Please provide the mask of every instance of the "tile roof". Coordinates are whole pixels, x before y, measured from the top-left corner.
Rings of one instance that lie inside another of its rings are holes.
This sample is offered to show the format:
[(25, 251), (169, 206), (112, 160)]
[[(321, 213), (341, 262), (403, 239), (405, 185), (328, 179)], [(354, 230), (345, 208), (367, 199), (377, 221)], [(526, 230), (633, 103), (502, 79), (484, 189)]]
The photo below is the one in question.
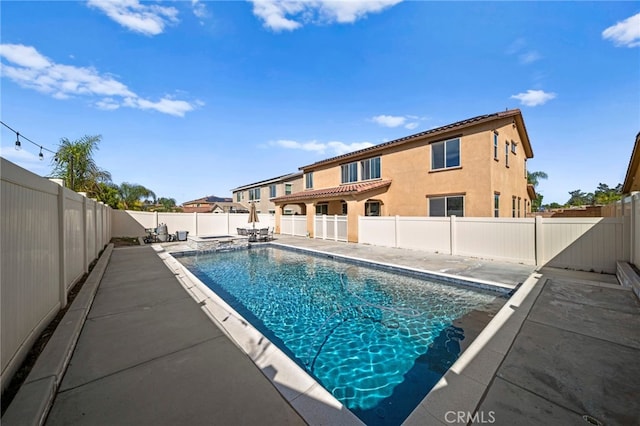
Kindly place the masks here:
[(307, 190), (275, 198), (271, 200), (276, 203), (314, 199), (331, 198), (337, 196), (355, 195), (376, 189), (386, 187), (391, 184), (391, 180), (379, 180), (381, 181), (364, 182), (342, 185), (336, 187), (332, 187), (314, 190)]
[(453, 130), (460, 129), (484, 122), (507, 117), (513, 117), (519, 121), (524, 131), (526, 140), (525, 147), (528, 157), (533, 157), (523, 120), (521, 118), (521, 112), (518, 108), (495, 113), (482, 115), (456, 122), (408, 136), (379, 144), (353, 152), (322, 160), (299, 168), (301, 170), (336, 161), (341, 159), (359, 155), (368, 152), (377, 151), (384, 147), (392, 145), (400, 144), (407, 141), (426, 136), (434, 135)]

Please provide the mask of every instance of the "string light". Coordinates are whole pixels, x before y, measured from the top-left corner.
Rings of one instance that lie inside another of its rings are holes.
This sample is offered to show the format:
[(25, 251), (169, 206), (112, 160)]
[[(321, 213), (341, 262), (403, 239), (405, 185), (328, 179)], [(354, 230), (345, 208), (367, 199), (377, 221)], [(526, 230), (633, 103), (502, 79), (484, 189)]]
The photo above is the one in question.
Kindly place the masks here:
[(23, 135), (19, 132), (15, 130), (5, 123), (0, 120), (0, 123), (11, 131), (15, 133), (16, 135), (15, 149), (19, 151), (22, 147), (22, 143), (20, 139), (22, 136), (22, 140), (29, 142), (40, 149), (38, 156), (41, 161), (44, 160), (44, 151), (48, 152), (54, 155), (56, 154), (56, 152), (36, 143)]

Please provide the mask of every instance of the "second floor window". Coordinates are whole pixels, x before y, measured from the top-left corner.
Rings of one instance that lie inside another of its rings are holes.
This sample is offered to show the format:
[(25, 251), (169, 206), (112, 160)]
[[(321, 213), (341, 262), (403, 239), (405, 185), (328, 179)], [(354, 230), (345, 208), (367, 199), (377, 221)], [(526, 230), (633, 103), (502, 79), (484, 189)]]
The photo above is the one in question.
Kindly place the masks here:
[(381, 176), (380, 157), (373, 158), (361, 161), (361, 180), (379, 179)]
[(341, 166), (341, 182), (344, 183), (356, 182), (358, 179), (357, 170), (358, 172), (357, 162), (353, 162), (351, 163), (345, 164)]
[(285, 186), (285, 195), (288, 195), (292, 193), (292, 184), (286, 183)]
[(308, 172), (305, 176), (305, 188), (308, 189), (312, 189), (313, 187), (313, 172)]
[(269, 186), (270, 199), (276, 197), (276, 186), (277, 185), (273, 184)]
[(495, 160), (499, 160), (499, 141), (498, 134), (499, 133), (495, 132), (493, 134), (493, 156)]
[(239, 193), (236, 193), (236, 201), (239, 202), (241, 201), (241, 192), (237, 192)]
[(451, 168), (460, 166), (460, 138), (448, 140), (431, 144), (431, 151), (432, 155), (431, 162), (431, 166), (432, 170)]
[(260, 195), (261, 189), (259, 188), (255, 188), (253, 189), (249, 189), (249, 199), (250, 201), (255, 200), (260, 200)]

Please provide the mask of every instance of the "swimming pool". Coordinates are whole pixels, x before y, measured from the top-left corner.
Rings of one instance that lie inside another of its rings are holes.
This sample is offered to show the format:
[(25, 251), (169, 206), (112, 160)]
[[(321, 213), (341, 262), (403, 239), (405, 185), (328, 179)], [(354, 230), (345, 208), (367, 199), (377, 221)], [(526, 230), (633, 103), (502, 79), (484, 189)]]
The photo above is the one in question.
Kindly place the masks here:
[(300, 252), (270, 247), (262, 247), (245, 250), (178, 258), (181, 263), (314, 377), (341, 402), (367, 424), (400, 424), (423, 398), (459, 356), (466, 329), (453, 325), (470, 312), (496, 312), (505, 299), (495, 292), (444, 283)]

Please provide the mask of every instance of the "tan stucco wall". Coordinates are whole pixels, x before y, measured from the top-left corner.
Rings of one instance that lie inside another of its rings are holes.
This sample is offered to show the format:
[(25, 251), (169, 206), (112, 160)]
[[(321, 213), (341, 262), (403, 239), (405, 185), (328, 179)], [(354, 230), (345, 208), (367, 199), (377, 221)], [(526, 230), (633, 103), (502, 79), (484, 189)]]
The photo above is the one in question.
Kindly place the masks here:
[[(382, 202), (381, 215), (386, 216), (394, 215), (409, 216), (428, 216), (428, 197), (442, 195), (465, 195), (465, 216), (476, 217), (493, 216), (494, 192), (500, 192), (500, 217), (511, 217), (511, 196), (521, 197), (521, 217), (525, 215), (524, 202), (528, 199), (525, 172), (525, 155), (517, 129), (512, 124), (512, 119), (508, 118), (467, 129), (462, 133), (453, 133), (431, 140), (425, 139), (398, 146), (391, 146), (381, 154), (371, 154), (350, 158), (343, 163), (356, 161), (381, 155), (381, 178), (393, 181), (385, 193), (368, 197)], [(459, 136), (461, 141), (460, 158), (461, 168), (431, 171), (431, 143)], [(314, 172), (314, 189), (339, 186), (341, 182), (341, 165), (335, 163), (305, 170)], [(505, 166), (504, 149), (507, 140), (517, 142), (517, 153), (513, 154), (509, 151), (509, 167)], [(499, 131), (499, 155), (497, 161), (493, 159), (493, 130)], [(364, 215), (364, 199), (363, 201), (349, 206), (349, 216), (353, 213)], [(329, 214), (340, 213), (340, 203), (337, 201), (329, 206)], [(352, 209), (362, 210), (352, 213)], [(352, 224), (350, 220), (349, 226), (351, 231)]]
[[(269, 198), (270, 193), (269, 188), (272, 184), (268, 184), (260, 186), (260, 200), (256, 204), (257, 213), (268, 213), (276, 210), (276, 206)], [(293, 193), (298, 192), (303, 190), (303, 183), (302, 176), (294, 179), (275, 183), (276, 187), (276, 197), (285, 195), (285, 184), (291, 184), (292, 187), (291, 192)], [(233, 201), (240, 203), (249, 209), (249, 188), (241, 191), (232, 192)], [(285, 206), (285, 210), (292, 210), (293, 213), (300, 213), (301, 211), (300, 207), (295, 205)], [(237, 196), (238, 193), (242, 194), (239, 202)]]

